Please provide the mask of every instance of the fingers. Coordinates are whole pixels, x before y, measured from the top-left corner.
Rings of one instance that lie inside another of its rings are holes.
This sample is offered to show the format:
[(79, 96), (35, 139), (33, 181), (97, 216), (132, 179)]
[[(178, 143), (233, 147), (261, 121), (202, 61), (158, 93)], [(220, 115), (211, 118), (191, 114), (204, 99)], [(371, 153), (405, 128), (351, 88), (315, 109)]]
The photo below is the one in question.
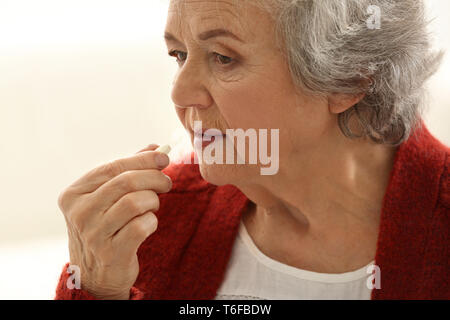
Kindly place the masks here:
[(75, 182), (71, 187), (72, 191), (79, 194), (92, 192), (108, 181), (125, 172), (132, 170), (138, 170), (155, 169), (162, 170), (169, 164), (170, 160), (166, 154), (159, 152), (144, 150), (134, 155), (124, 158), (112, 161), (98, 167), (90, 171)]
[(158, 223), (157, 217), (152, 212), (148, 212), (134, 218), (116, 233), (112, 238), (111, 242), (113, 247), (118, 249), (118, 254), (125, 259), (131, 259), (136, 253), (140, 245), (144, 242), (146, 238), (156, 231)]
[(102, 218), (102, 230), (105, 234), (106, 237), (112, 237), (116, 232), (122, 228), (134, 218), (150, 211), (155, 212), (159, 210), (159, 206), (160, 204), (158, 195), (153, 190), (144, 190), (130, 193), (125, 195), (109, 208), (104, 214)]
[[(159, 210), (160, 203), (158, 193), (168, 192), (172, 187), (172, 182), (170, 178), (160, 171), (169, 164), (169, 159), (162, 149), (155, 150), (160, 146), (153, 144), (141, 150), (136, 154), (122, 159), (109, 162), (90, 171), (62, 192), (58, 199), (58, 204), (65, 217), (69, 232), (69, 246), (71, 262), (82, 266), (86, 272), (81, 271), (92, 279), (88, 281), (84, 278), (83, 282), (94, 284), (89, 290), (100, 296), (106, 291), (106, 296), (111, 296), (111, 292), (127, 292), (135, 281), (139, 271), (139, 266), (136, 254), (141, 243), (157, 229), (158, 221), (154, 213)], [(109, 274), (105, 279), (104, 274)]]
[(169, 192), (172, 187), (172, 182), (170, 178), (159, 170), (134, 170), (125, 172), (105, 183), (96, 190), (90, 194), (90, 196), (96, 204), (95, 210), (99, 212), (104, 212), (125, 195), (129, 193), (144, 190), (152, 190), (157, 193), (164, 193)]

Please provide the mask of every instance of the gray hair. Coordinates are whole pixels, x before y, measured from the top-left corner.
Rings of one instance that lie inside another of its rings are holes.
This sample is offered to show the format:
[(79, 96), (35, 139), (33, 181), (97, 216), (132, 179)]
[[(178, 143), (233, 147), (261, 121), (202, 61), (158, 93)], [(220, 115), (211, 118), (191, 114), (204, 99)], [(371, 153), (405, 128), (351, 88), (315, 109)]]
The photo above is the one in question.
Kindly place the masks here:
[[(437, 69), (442, 57), (442, 52), (432, 53), (423, 0), (270, 0), (265, 4), (275, 5), (275, 20), (294, 82), (301, 88), (313, 94), (345, 93), (352, 94), (365, 93), (364, 99), (338, 116), (338, 123), (346, 137), (368, 137), (377, 143), (397, 145), (407, 139), (413, 129), (419, 125), (423, 110), (425, 93), (424, 83)], [(368, 11), (369, 6), (376, 6), (380, 11), (380, 29), (369, 28), (368, 21), (369, 16)], [(354, 117), (361, 129), (358, 134), (351, 130), (349, 120)]]

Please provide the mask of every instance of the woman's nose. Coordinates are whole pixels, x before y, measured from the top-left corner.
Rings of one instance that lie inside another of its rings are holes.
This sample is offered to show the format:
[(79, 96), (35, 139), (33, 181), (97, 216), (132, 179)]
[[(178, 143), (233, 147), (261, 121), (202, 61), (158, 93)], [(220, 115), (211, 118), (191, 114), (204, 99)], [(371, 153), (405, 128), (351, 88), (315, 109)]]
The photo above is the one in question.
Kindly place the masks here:
[(185, 108), (190, 107), (207, 108), (212, 105), (213, 101), (207, 86), (207, 78), (204, 74), (200, 65), (192, 63), (188, 59), (180, 69), (175, 77), (171, 94), (172, 102), (178, 107), (183, 107)]

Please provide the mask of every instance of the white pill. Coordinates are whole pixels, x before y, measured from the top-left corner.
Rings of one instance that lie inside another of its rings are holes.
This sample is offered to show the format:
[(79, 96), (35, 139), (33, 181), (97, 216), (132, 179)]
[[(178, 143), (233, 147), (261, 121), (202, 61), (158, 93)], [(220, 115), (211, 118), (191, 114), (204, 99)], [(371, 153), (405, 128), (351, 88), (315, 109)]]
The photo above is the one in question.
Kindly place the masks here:
[(158, 147), (155, 151), (164, 153), (168, 155), (171, 150), (171, 149), (170, 145), (165, 145)]

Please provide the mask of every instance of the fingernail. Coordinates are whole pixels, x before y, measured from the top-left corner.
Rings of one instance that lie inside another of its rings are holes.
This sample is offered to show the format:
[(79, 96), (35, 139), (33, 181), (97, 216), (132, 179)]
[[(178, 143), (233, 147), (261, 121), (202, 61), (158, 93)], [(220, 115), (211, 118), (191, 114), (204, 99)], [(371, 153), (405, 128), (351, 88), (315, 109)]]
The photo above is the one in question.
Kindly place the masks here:
[(169, 163), (169, 159), (167, 155), (163, 153), (160, 153), (156, 155), (155, 161), (157, 165), (161, 168), (162, 168), (166, 167)]

